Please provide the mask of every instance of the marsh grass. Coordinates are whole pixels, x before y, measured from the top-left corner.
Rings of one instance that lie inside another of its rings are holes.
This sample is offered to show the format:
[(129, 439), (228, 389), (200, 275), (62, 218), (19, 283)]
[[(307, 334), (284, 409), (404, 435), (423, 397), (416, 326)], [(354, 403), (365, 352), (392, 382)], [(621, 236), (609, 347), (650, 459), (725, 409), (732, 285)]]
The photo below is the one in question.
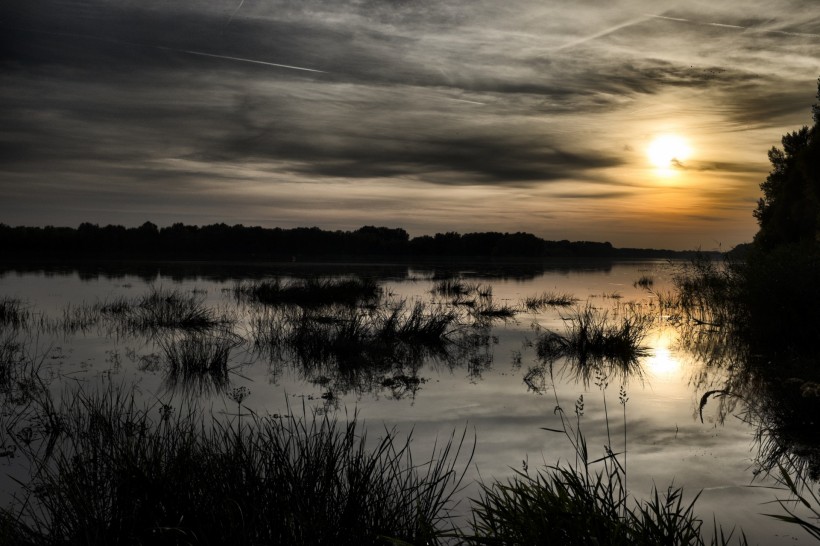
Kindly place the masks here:
[(431, 289), (431, 293), (441, 296), (460, 298), (471, 295), (477, 295), (481, 289), (481, 285), (474, 283), (469, 283), (457, 278), (447, 278), (436, 281)]
[(535, 312), (542, 311), (551, 307), (567, 307), (575, 304), (579, 300), (575, 297), (566, 293), (543, 292), (543, 293), (525, 298), (523, 302), (523, 307), (530, 312)]
[(639, 287), (648, 290), (652, 288), (654, 284), (654, 280), (653, 277), (647, 275), (643, 275), (633, 282), (633, 287), (637, 288)]
[(536, 353), (541, 360), (549, 364), (563, 358), (569, 364), (569, 368), (587, 385), (596, 373), (607, 377), (616, 372), (624, 377), (641, 376), (640, 358), (648, 355), (649, 351), (643, 342), (652, 324), (653, 318), (635, 307), (625, 306), (619, 316), (610, 319), (609, 311), (602, 311), (588, 305), (583, 308), (576, 309), (570, 314), (562, 316), (567, 324), (566, 331), (562, 334), (550, 331), (540, 335), (536, 343)]
[(458, 326), (458, 315), (453, 311), (427, 305), (419, 301), (415, 301), (409, 309), (406, 300), (400, 300), (385, 312), (377, 317), (374, 337), (379, 339), (398, 340), (407, 343), (416, 343), (424, 345), (438, 345), (445, 341), (454, 328)]
[(780, 485), (780, 489), (788, 494), (787, 498), (779, 497), (774, 502), (780, 507), (782, 514), (765, 514), (775, 519), (799, 526), (817, 541), (820, 541), (820, 493), (815, 491), (816, 479), (810, 479), (807, 474), (806, 469), (801, 462), (790, 458), (778, 463), (776, 477)]
[(474, 305), (470, 308), (470, 313), (479, 324), (491, 322), (494, 320), (503, 320), (505, 321), (513, 319), (518, 313), (518, 309), (507, 304), (498, 304), (490, 297), (483, 297), (476, 301)]
[(41, 327), (47, 331), (72, 334), (98, 328), (110, 335), (125, 335), (137, 333), (148, 333), (155, 334), (170, 330), (205, 331), (234, 322), (227, 312), (220, 312), (205, 305), (202, 293), (186, 293), (182, 291), (153, 287), (148, 293), (135, 298), (117, 297), (92, 303), (68, 304), (62, 310), (62, 316), (57, 320), (43, 320)]
[(126, 321), (129, 326), (139, 330), (171, 328), (194, 330), (205, 330), (216, 326), (223, 322), (212, 309), (204, 305), (204, 298), (198, 294), (186, 294), (178, 290), (168, 290), (161, 288), (153, 288), (150, 292), (137, 300), (135, 305), (128, 312), (123, 309), (122, 303), (118, 302), (109, 310), (127, 316)]
[(673, 277), (676, 293), (667, 303), (671, 306), (676, 306), (684, 319), (699, 324), (730, 327), (739, 325), (742, 314), (740, 310), (741, 299), (739, 299), (741, 282), (739, 264), (717, 262), (706, 256), (698, 256), (678, 270)]
[(28, 321), (30, 315), (28, 310), (24, 308), (21, 300), (5, 296), (0, 299), (0, 326), (18, 329), (25, 326)]
[(401, 360), (401, 354), (441, 350), (449, 341), (450, 335), (459, 327), (458, 314), (451, 310), (417, 301), (411, 304), (403, 300), (374, 309), (352, 309), (344, 306), (319, 310), (296, 310), (258, 315), (251, 321), (251, 335), (257, 347), (268, 349), (268, 354), (284, 357), (288, 354), (295, 355), (302, 362), (332, 362), (349, 365), (372, 363), (380, 359), (389, 364)]
[[(726, 533), (715, 521), (711, 541), (704, 539), (703, 522), (695, 513), (694, 507), (699, 495), (685, 503), (682, 489), (671, 486), (662, 494), (654, 487), (648, 499), (631, 498), (627, 488), (626, 441), (626, 392), (622, 386), (618, 400), (623, 407), (624, 446), (620, 453), (614, 451), (605, 396), (604, 406), (607, 423), (607, 442), (602, 456), (592, 461), (581, 425), (584, 408), (583, 395), (576, 400), (574, 420), (564, 414), (552, 382), (557, 406), (555, 412), (560, 417), (561, 427), (542, 429), (564, 435), (575, 452), (575, 463), (553, 463), (531, 474), (527, 464), (507, 481), (482, 484), (479, 498), (473, 501), (472, 534), (463, 537), (468, 544), (485, 545), (522, 545), (552, 543), (567, 545), (605, 544), (614, 545), (724, 545), (732, 542), (735, 531)], [(742, 531), (735, 542), (747, 544)]]
[(165, 357), (168, 369), (166, 377), (166, 386), (172, 390), (182, 389), (190, 393), (200, 394), (211, 390), (225, 391), (229, 384), (229, 363), (231, 351), (241, 343), (241, 339), (229, 332), (211, 333), (194, 332), (184, 334), (179, 339), (173, 336), (158, 341)]
[(17, 367), (23, 359), (20, 343), (15, 335), (0, 332), (0, 392), (5, 392), (12, 384), (16, 375)]
[[(376, 308), (355, 308), (340, 306), (316, 308), (287, 307), (256, 309), (250, 323), (249, 337), (253, 350), (269, 360), (272, 373), (277, 374), (283, 365), (292, 366), (309, 381), (323, 379), (322, 385), (326, 392), (363, 392), (382, 389), (395, 376), (417, 377), (419, 370), (426, 361), (448, 361), (461, 351), (458, 341), (462, 327), (459, 314), (451, 309), (418, 301), (397, 300), (384, 303)], [(418, 390), (420, 382), (411, 389), (399, 389), (402, 393), (411, 394)]]
[(235, 284), (233, 291), (235, 298), (240, 301), (249, 301), (269, 305), (296, 305), (310, 307), (337, 305), (353, 306), (376, 301), (382, 296), (382, 289), (375, 280), (368, 278), (333, 279), (311, 278), (286, 282), (276, 278), (275, 279)]
[[(140, 406), (131, 391), (110, 387), (101, 391), (67, 393), (59, 403), (40, 408), (62, 427), (51, 432), (52, 449), (47, 453), (31, 446), (24, 451), (32, 463), (33, 475), (13, 504), (0, 510), (0, 541), (4, 544), (237, 544), (439, 544), (438, 536), (452, 527), (448, 516), (463, 475), (455, 469), (466, 438), (453, 435), (424, 460), (416, 460), (410, 450), (411, 437), (400, 441), (397, 431), (387, 430), (371, 443), (355, 418), (345, 423), (326, 417), (264, 417), (247, 413), (224, 420), (179, 407), (177, 413), (162, 405)], [(240, 412), (244, 396), (234, 399)]]

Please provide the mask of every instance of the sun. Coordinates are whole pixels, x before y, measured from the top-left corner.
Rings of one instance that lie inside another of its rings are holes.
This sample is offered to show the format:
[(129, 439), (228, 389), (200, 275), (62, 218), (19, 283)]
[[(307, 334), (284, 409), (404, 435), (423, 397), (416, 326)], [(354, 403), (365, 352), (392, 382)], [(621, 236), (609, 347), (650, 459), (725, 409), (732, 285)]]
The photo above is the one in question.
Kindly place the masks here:
[(651, 163), (657, 168), (666, 169), (673, 167), (678, 166), (689, 157), (691, 153), (691, 149), (686, 139), (677, 135), (661, 135), (654, 138), (647, 148), (647, 155)]

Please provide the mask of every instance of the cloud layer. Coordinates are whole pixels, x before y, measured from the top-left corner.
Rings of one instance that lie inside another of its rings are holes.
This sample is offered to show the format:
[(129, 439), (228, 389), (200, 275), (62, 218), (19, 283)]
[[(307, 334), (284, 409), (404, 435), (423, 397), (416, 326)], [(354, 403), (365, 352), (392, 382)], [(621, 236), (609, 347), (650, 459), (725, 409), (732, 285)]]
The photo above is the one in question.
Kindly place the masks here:
[[(784, 131), (807, 122), (820, 66), (820, 17), (810, 0), (676, 3), (627, 0), (616, 2), (434, 2), (426, 0), (304, 1), (159, 2), (34, 0), (0, 7), (0, 101), (0, 217), (13, 224), (140, 223), (144, 221), (218, 221), (350, 228), (377, 220), (427, 233), (447, 229), (528, 230), (545, 237), (611, 239), (617, 245), (694, 246), (718, 239), (733, 243), (750, 237), (755, 226), (746, 208), (766, 172), (765, 152)], [(654, 133), (681, 131), (699, 145), (700, 155), (681, 167), (674, 180), (659, 180), (650, 171), (641, 152)], [(718, 179), (725, 192), (707, 194)]]

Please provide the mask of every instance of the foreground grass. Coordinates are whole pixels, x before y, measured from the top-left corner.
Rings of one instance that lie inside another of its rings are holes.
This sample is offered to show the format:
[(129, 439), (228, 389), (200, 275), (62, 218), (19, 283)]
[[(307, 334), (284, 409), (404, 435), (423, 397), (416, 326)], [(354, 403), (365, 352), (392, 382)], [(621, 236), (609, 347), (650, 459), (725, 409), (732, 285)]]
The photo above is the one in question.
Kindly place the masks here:
[[(475, 504), (473, 526), (474, 534), (466, 541), (471, 544), (490, 544), (519, 545), (542, 544), (581, 545), (597, 544), (620, 545), (684, 545), (731, 544), (734, 533), (726, 533), (717, 528), (713, 539), (705, 540), (703, 532), (703, 522), (694, 512), (697, 495), (687, 504), (683, 499), (683, 489), (670, 487), (663, 495), (654, 489), (648, 500), (637, 501), (630, 507), (613, 485), (613, 476), (600, 473), (586, 474), (570, 466), (551, 466), (533, 475), (521, 472), (506, 482), (483, 487), (481, 497)], [(746, 544), (741, 534), (736, 542)]]
[(560, 428), (542, 428), (563, 435), (575, 452), (574, 462), (549, 464), (531, 475), (527, 466), (505, 482), (482, 483), (480, 498), (473, 501), (472, 534), (464, 537), (468, 545), (526, 545), (552, 543), (564, 545), (582, 545), (595, 544), (647, 546), (668, 545), (714, 546), (734, 543), (746, 545), (744, 533), (726, 532), (714, 521), (712, 538), (708, 541), (704, 536), (703, 521), (695, 513), (696, 494), (688, 503), (684, 501), (683, 489), (671, 486), (662, 495), (654, 487), (649, 498), (642, 500), (632, 497), (627, 488), (627, 456), (626, 409), (628, 398), (625, 388), (621, 387), (619, 397), (623, 418), (623, 443), (621, 452), (615, 452), (616, 437), (612, 432), (605, 394), (607, 384), (599, 383), (602, 392), (607, 435), (603, 455), (593, 461), (581, 426), (584, 409), (584, 395), (579, 396), (574, 405), (574, 416), (570, 419), (560, 404), (553, 375), (549, 373), (556, 404), (554, 414), (560, 418)]
[(217, 415), (160, 404), (139, 405), (134, 391), (110, 386), (101, 390), (68, 392), (58, 403), (52, 400), (43, 384), (30, 403), (28, 417), (17, 425), (35, 430), (26, 440), (17, 435), (17, 458), (28, 463), (32, 474), (12, 503), (0, 510), (0, 543), (5, 545), (134, 544), (272, 544), (469, 544), (528, 545), (538, 543), (581, 544), (729, 544), (732, 537), (715, 524), (712, 543), (703, 539), (703, 522), (693, 510), (698, 496), (685, 503), (682, 489), (670, 487), (663, 495), (655, 490), (647, 501), (629, 497), (626, 486), (626, 393), (622, 388), (620, 400), (624, 408), (624, 450), (616, 454), (611, 448), (615, 436), (609, 437), (603, 458), (591, 460), (580, 426), (584, 398), (576, 402), (576, 429), (558, 407), (563, 432), (577, 453), (575, 465), (554, 464), (531, 475), (526, 468), (507, 481), (482, 483), (480, 497), (472, 501), (470, 531), (456, 527), (451, 517), (464, 472), (473, 456), (463, 451), (465, 437), (452, 436), (428, 458), (418, 461), (411, 454), (411, 438), (400, 440), (395, 430), (387, 430), (370, 442), (355, 418), (345, 422), (326, 416), (257, 416), (242, 406), (250, 391), (238, 387), (226, 396), (236, 404), (236, 413)]
[[(0, 544), (88, 544), (388, 544), (395, 543), (438, 544), (438, 536), (450, 528), (448, 517), (453, 492), (459, 487), (460, 476), (454, 469), (464, 441), (452, 437), (430, 460), (414, 461), (409, 448), (411, 439), (400, 441), (394, 431), (386, 431), (381, 439), (371, 444), (355, 420), (345, 423), (328, 418), (237, 416), (223, 423), (193, 411), (177, 415), (169, 406), (139, 407), (132, 394), (117, 388), (91, 394), (79, 392), (56, 405), (47, 403), (40, 406), (41, 422), (60, 423), (58, 428), (46, 431), (43, 442), (30, 444), (25, 451), (33, 468), (31, 481), (24, 486), (24, 495), (0, 513)], [(246, 391), (233, 397), (239, 410)]]

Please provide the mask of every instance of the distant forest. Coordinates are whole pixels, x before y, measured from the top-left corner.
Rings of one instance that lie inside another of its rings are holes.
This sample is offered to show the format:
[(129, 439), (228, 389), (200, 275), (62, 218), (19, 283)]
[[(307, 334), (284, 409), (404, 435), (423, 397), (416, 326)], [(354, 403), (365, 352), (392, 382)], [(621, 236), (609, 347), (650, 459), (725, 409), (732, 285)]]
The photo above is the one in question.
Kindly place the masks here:
[(139, 227), (129, 228), (117, 225), (101, 226), (85, 222), (77, 228), (63, 227), (16, 227), (0, 224), (0, 260), (85, 260), (89, 259), (144, 260), (261, 260), (282, 261), (418, 259), (523, 258), (685, 258), (693, 256), (697, 252), (650, 249), (614, 248), (609, 242), (569, 241), (548, 241), (526, 232), (508, 233), (490, 232), (461, 234), (453, 232), (411, 238), (404, 229), (368, 226), (352, 231), (326, 231), (315, 227), (287, 229), (218, 224), (203, 226), (177, 224), (161, 228), (149, 221)]

